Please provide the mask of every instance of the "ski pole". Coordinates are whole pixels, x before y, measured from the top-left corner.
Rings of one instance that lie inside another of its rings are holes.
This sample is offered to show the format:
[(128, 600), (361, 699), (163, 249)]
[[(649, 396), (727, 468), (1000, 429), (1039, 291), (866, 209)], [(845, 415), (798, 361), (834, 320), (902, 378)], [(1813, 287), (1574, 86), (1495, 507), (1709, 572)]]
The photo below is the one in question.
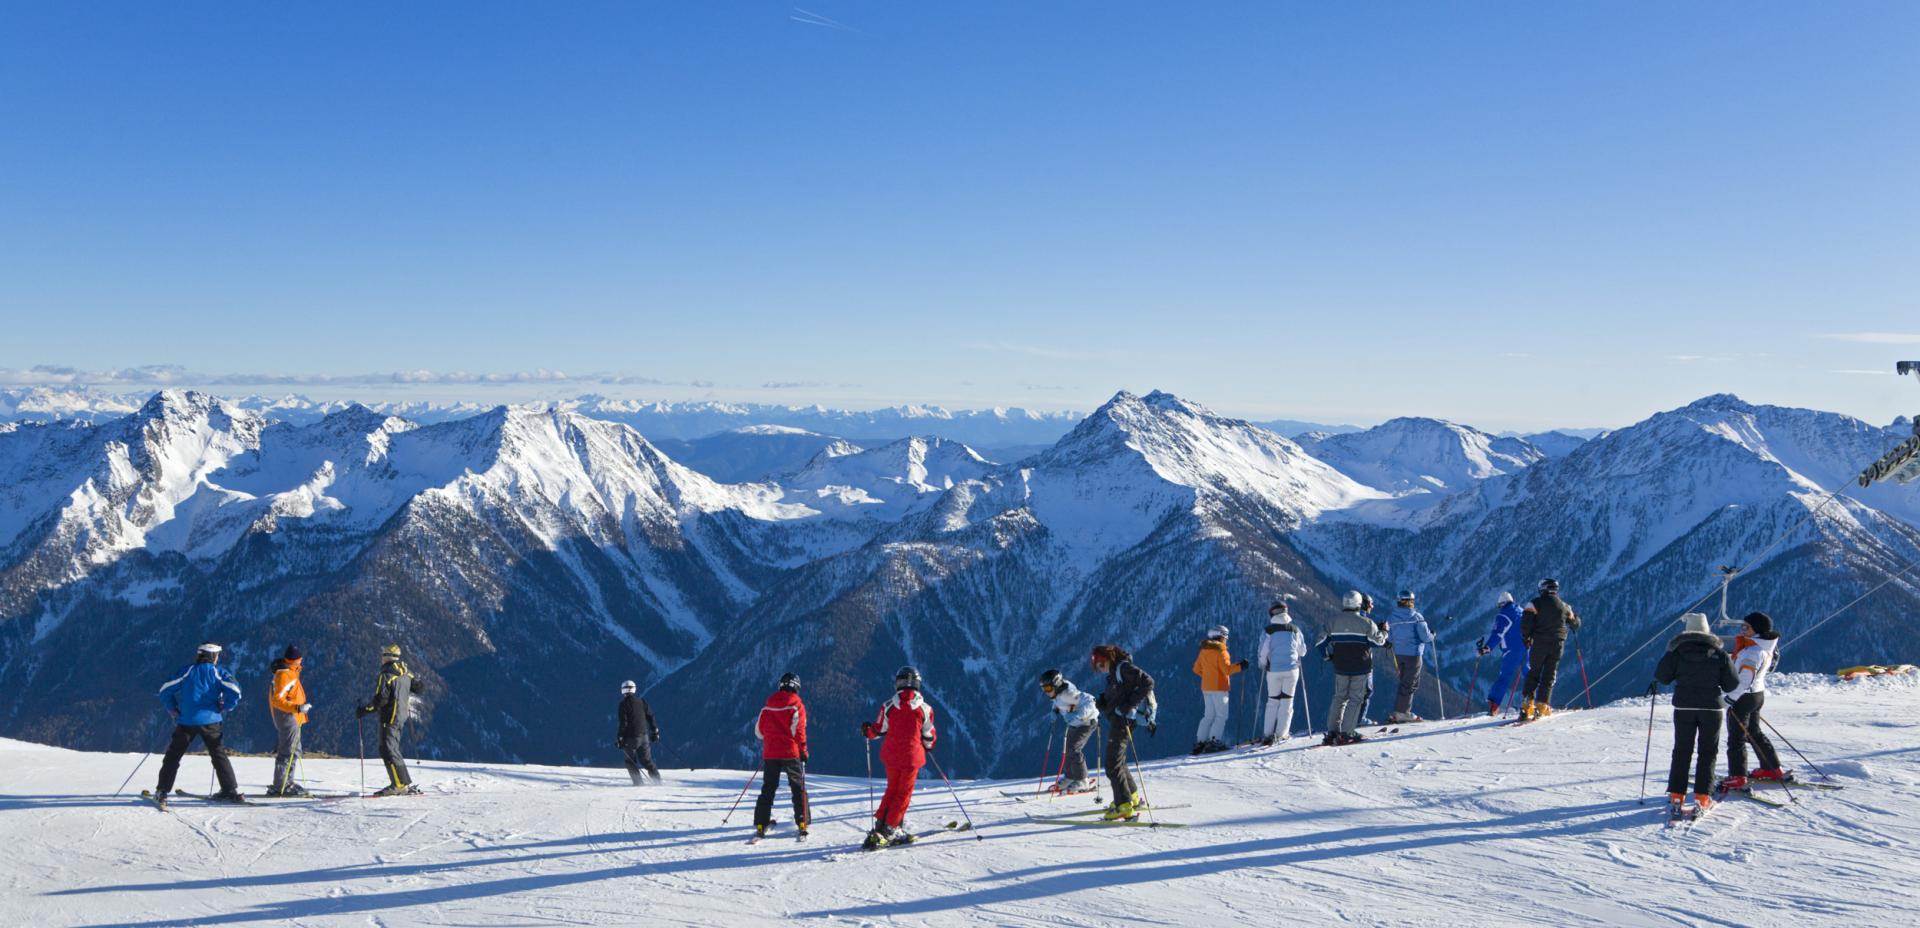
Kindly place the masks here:
[[(1144, 781), (1144, 765), (1137, 750), (1137, 739), (1129, 737), (1128, 746), (1133, 749), (1136, 771), (1134, 778), (1139, 786), (1141, 798), (1145, 806), (1150, 823), (1155, 822), (1153, 806)], [(1116, 803), (1120, 798), (1116, 796)]]
[(147, 759), (151, 756), (151, 751), (143, 754), (133, 770), (116, 790), (113, 795), (117, 797), (125, 788), (142, 767)]
[(1104, 736), (1104, 730), (1097, 718), (1094, 724), (1096, 743), (1096, 764), (1095, 768), (1096, 804), (1101, 801), (1100, 787), (1105, 781)]
[(750, 788), (759, 774), (759, 770), (755, 770), (750, 773), (750, 777), (726, 815), (723, 818), (723, 825), (727, 824), (730, 819), (731, 815), (737, 808), (746, 791)]
[[(1301, 700), (1303, 717), (1307, 724), (1307, 737), (1311, 738), (1314, 733), (1309, 695), (1310, 687), (1306, 678), (1305, 667), (1301, 666), (1299, 670), (1298, 682), (1296, 687)], [(1289, 731), (1291, 731), (1291, 714), (1288, 720)]]
[(1761, 722), (1770, 730), (1797, 755), (1825, 780), (1831, 781), (1832, 777), (1820, 768), (1795, 746), (1769, 721), (1762, 717)]
[(1481, 663), (1481, 659), (1485, 656), (1476, 650), (1476, 657), (1471, 681), (1469, 690), (1467, 694), (1471, 700), (1477, 690), (1479, 670)]
[[(1036, 795), (1040, 795), (1046, 791), (1044, 779), (1045, 768), (1049, 765), (1051, 754), (1051, 745), (1054, 732), (1054, 728), (1050, 718), (1048, 725), (1048, 735), (1045, 747), (1043, 749), (1043, 756), (1042, 765), (1036, 787)], [(1062, 764), (1064, 762), (1065, 747), (1063, 743)]]
[(365, 796), (366, 790), (364, 739), (364, 727), (362, 717), (356, 715), (356, 737), (359, 760), (360, 782), (360, 793)]
[(1653, 735), (1654, 715), (1657, 704), (1657, 683), (1650, 685), (1647, 692), (1650, 701), (1649, 710), (1649, 721), (1647, 730), (1646, 749), (1643, 758), (1643, 768), (1642, 787), (1638, 804), (1644, 804), (1646, 796), (1646, 789), (1650, 763), (1651, 740)]
[(873, 792), (872, 761), (872, 745), (870, 739), (863, 739), (866, 762), (866, 779), (869, 795), (869, 816), (875, 814), (875, 802)]
[(943, 781), (947, 785), (954, 800), (967, 822), (967, 830), (975, 832), (976, 840), (985, 840), (978, 833), (965, 807), (952, 783), (943, 772), (936, 756), (929, 750), (925, 755), (932, 762)]
[(1444, 689), (1441, 677), (1441, 670), (1437, 645), (1433, 649), (1433, 658), (1436, 693), (1441, 721), (1447, 720), (1444, 705)]
[[(1727, 706), (1726, 714), (1740, 729), (1740, 736), (1751, 746), (1753, 742), (1751, 734), (1746, 725), (1732, 706)], [(1787, 795), (1789, 802), (1797, 801), (1790, 787), (1783, 777), (1780, 782)], [(1730, 730), (1727, 734), (1729, 738), (1735, 737)]]
[(1584, 657), (1576, 637), (1574, 641), (1577, 661), (1580, 668), (1583, 681), (1584, 697), (1589, 709), (1593, 709), (1594, 705), (1591, 694), (1591, 683), (1588, 678)]

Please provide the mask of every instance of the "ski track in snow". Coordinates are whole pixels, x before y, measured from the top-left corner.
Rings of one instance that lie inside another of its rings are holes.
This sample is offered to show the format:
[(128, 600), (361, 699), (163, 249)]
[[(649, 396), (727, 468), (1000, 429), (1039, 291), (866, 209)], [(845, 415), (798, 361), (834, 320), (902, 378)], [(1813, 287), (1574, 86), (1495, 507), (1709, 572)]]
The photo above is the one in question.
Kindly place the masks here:
[[(748, 846), (753, 790), (723, 826), (743, 772), (669, 770), (664, 787), (629, 787), (624, 770), (419, 763), (415, 770), (429, 797), (329, 802), (268, 801), (238, 809), (182, 797), (163, 815), (136, 798), (108, 796), (137, 756), (73, 752), (0, 740), (0, 838), (11, 851), (0, 866), (0, 924), (65, 926), (786, 924), (1067, 926), (1256, 924), (1749, 926), (1888, 923), (1920, 877), (1920, 775), (1911, 768), (1913, 727), (1874, 724), (1920, 710), (1920, 680), (1781, 686), (1767, 706), (1776, 725), (1846, 785), (1843, 791), (1802, 790), (1786, 810), (1734, 798), (1690, 828), (1666, 829), (1661, 795), (1668, 720), (1659, 716), (1647, 803), (1637, 802), (1646, 720), (1644, 704), (1631, 701), (1515, 729), (1481, 718), (1419, 724), (1360, 746), (1312, 751), (1304, 736), (1278, 748), (1150, 762), (1144, 786), (1186, 830), (1045, 825), (1024, 818), (1082, 807), (1010, 800), (999, 791), (1032, 786), (1024, 781), (958, 783), (979, 832), (944, 832), (942, 824), (962, 817), (938, 779), (923, 780), (908, 825), (925, 838), (917, 847), (866, 854), (856, 848), (867, 818), (867, 784), (858, 778), (810, 777), (817, 826), (809, 843), (794, 842), (784, 785), (771, 838)], [(307, 759), (309, 786), (329, 793), (358, 787), (355, 760)], [(270, 774), (269, 759), (236, 759), (243, 785), (256, 792)], [(205, 760), (190, 757), (183, 773), (190, 783)]]

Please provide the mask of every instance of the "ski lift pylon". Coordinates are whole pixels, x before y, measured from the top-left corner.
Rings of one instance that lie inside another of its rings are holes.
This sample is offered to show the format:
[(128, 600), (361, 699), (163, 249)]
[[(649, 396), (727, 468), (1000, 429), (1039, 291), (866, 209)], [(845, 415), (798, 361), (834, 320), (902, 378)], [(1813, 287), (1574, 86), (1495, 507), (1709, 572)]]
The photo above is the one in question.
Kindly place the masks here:
[[(1890, 479), (1903, 485), (1920, 478), (1920, 416), (1916, 416), (1914, 422), (1914, 434), (1901, 442), (1864, 470), (1857, 479), (1863, 489), (1877, 482)], [(1901, 376), (1911, 374), (1920, 380), (1920, 361), (1901, 361), (1896, 364), (1896, 373)]]

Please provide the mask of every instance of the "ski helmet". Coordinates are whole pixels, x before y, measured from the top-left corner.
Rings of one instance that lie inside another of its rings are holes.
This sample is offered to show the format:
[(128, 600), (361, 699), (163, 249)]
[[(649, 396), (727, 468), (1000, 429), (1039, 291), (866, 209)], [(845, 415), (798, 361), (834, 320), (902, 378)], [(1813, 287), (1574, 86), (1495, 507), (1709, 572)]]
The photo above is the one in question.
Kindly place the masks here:
[(1343, 611), (1362, 611), (1365, 598), (1363, 594), (1358, 591), (1350, 591), (1343, 595), (1342, 606)]
[(633, 694), (638, 690), (635, 681), (627, 680), (620, 685), (620, 692), (623, 694)]
[(1416, 600), (1414, 592), (1410, 590), (1403, 590), (1399, 592), (1396, 602), (1412, 602)]
[(1272, 616), (1278, 614), (1288, 612), (1288, 607), (1285, 601), (1275, 601), (1269, 608), (1269, 615)]
[(894, 680), (897, 690), (908, 689), (920, 690), (922, 681), (919, 672), (913, 666), (903, 666), (896, 672)]
[(1065, 688), (1066, 681), (1062, 673), (1056, 669), (1049, 669), (1041, 674), (1039, 678), (1040, 686), (1051, 694)]
[(778, 689), (797, 693), (801, 687), (801, 680), (799, 676), (792, 672), (786, 672), (779, 678), (778, 685)]
[(1375, 604), (1370, 595), (1362, 594), (1361, 601), (1360, 611), (1364, 613), (1370, 613), (1375, 608)]
[(402, 656), (401, 647), (397, 644), (388, 644), (382, 650), (382, 658), (391, 660), (398, 659)]
[(1559, 581), (1552, 578), (1548, 578), (1541, 581), (1539, 585), (1539, 590), (1544, 593), (1557, 593), (1560, 587)]
[(1497, 602), (1502, 605), (1514, 603), (1515, 599), (1511, 592), (1503, 591), (1498, 596)]
[(1215, 625), (1209, 629), (1207, 636), (1209, 640), (1222, 639), (1226, 639), (1229, 635), (1229, 631), (1225, 625)]
[(222, 647), (216, 643), (208, 642), (199, 645), (197, 649), (197, 654), (204, 654), (217, 655), (222, 652)]

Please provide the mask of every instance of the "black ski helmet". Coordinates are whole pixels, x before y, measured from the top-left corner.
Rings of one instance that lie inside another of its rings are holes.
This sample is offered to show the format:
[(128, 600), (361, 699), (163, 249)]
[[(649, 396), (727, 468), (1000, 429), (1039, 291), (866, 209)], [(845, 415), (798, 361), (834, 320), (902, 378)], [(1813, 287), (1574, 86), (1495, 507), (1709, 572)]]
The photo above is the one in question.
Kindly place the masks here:
[(1548, 578), (1542, 580), (1539, 585), (1540, 592), (1545, 593), (1557, 593), (1560, 587), (1558, 579)]
[(792, 672), (786, 672), (779, 678), (778, 685), (778, 689), (793, 692), (798, 692), (801, 687), (801, 681), (799, 676)]
[(896, 672), (894, 680), (897, 690), (908, 689), (921, 689), (921, 678), (919, 672), (913, 666), (903, 666)]
[(1282, 600), (1276, 600), (1269, 606), (1269, 615), (1271, 616), (1287, 612), (1289, 607), (1286, 602)]
[(1065, 687), (1066, 681), (1062, 673), (1056, 669), (1049, 669), (1041, 674), (1039, 678), (1039, 685), (1051, 692), (1057, 692)]

